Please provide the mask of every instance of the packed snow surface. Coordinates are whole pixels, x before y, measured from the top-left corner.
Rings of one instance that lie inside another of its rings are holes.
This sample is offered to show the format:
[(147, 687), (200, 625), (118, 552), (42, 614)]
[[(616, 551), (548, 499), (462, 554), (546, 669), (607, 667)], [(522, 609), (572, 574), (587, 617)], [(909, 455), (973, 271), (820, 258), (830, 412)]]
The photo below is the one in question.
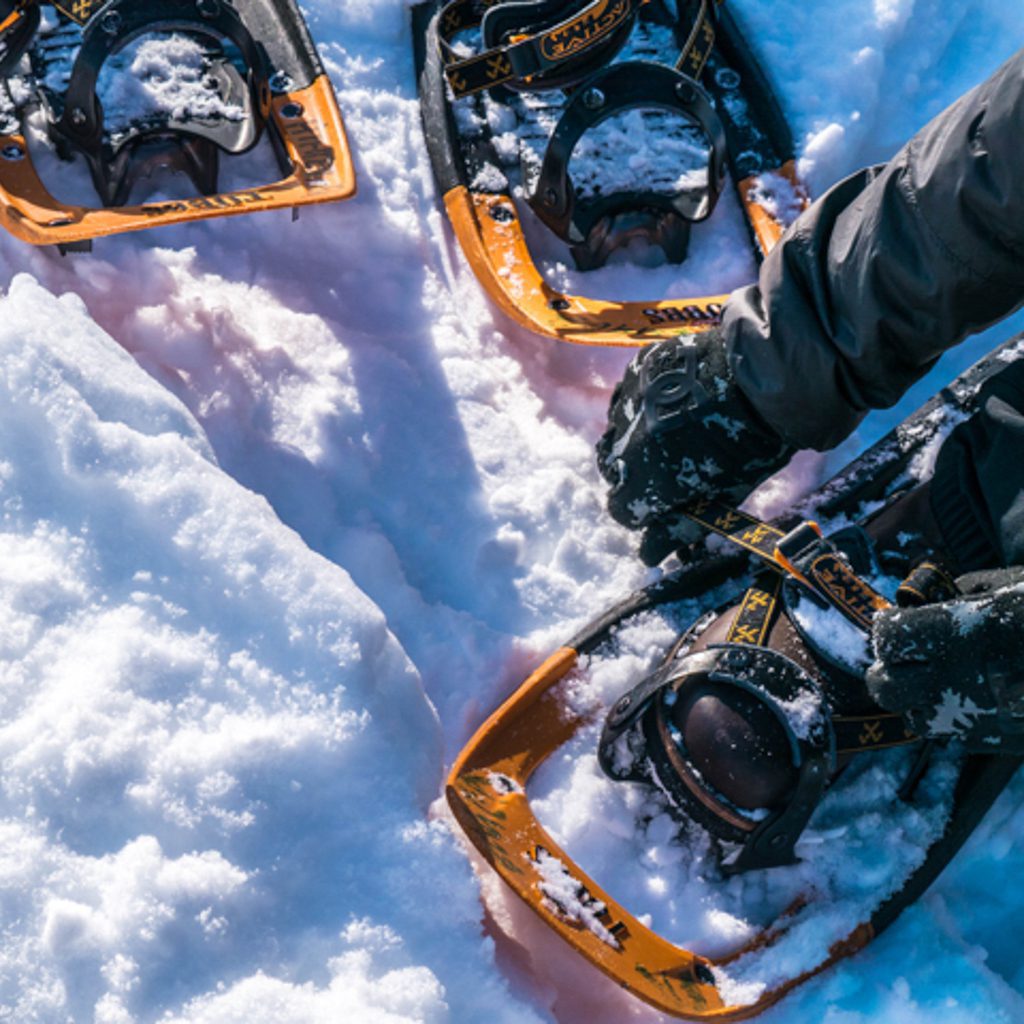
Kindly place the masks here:
[[(0, 233), (0, 889), (0, 1017), (19, 1022), (246, 1024), (652, 1023), (663, 1019), (582, 964), (486, 870), (476, 875), (439, 802), (446, 769), (473, 731), (549, 649), (646, 577), (634, 555), (634, 539), (606, 518), (591, 449), (627, 352), (589, 350), (527, 335), (493, 312), (454, 247), (439, 207), (419, 126), (407, 5), (393, 0), (313, 0), (303, 5), (340, 99), (355, 155), (360, 195), (344, 205), (192, 224), (101, 241), (93, 254), (63, 258)], [(858, 166), (888, 157), (909, 133), (997, 66), (1024, 36), (1024, 9), (1017, 0), (846, 0), (815, 6), (793, 0), (731, 0), (749, 27), (794, 128), (803, 170), (816, 193)], [(930, 893), (869, 949), (812, 981), (763, 1016), (765, 1022), (944, 1024), (1024, 1020), (1024, 954), (1017, 939), (1024, 865), (1024, 784), (1017, 780)], [(705, 891), (701, 852), (640, 789), (606, 782), (584, 737), (547, 767), (538, 798), (545, 822), (591, 873), (675, 939), (735, 947), (803, 876), (746, 878)], [(679, 269), (622, 261), (589, 279), (593, 294), (712, 292), (744, 283), (753, 272), (735, 217), (695, 229), (690, 260)], [(809, 840), (848, 830), (849, 908), (897, 861), (913, 856), (917, 822), (893, 823), (871, 809), (880, 787), (866, 768), (831, 821), (826, 813)], [(1016, 326), (1019, 319), (954, 352), (895, 409), (875, 418), (832, 460), (805, 456), (766, 492), (765, 507), (791, 500)], [(673, 635), (657, 617), (637, 623), (624, 658), (592, 666), (600, 692), (621, 693)], [(842, 902), (805, 933), (843, 924)], [(548, 275), (579, 281), (552, 253)], [(736, 971), (736, 994), (749, 994), (750, 979)]]

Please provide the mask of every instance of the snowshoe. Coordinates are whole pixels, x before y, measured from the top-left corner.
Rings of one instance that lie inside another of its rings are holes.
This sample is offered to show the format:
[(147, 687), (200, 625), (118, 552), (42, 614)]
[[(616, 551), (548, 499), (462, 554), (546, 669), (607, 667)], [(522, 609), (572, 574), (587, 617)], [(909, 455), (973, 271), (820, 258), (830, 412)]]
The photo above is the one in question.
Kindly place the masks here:
[[(533, 259), (538, 241), (583, 272), (600, 268), (616, 253), (638, 243), (659, 249), (670, 264), (687, 257), (691, 226), (711, 217), (730, 171), (756, 256), (766, 254), (806, 203), (808, 194), (796, 177), (792, 140), (781, 110), (736, 21), (718, 0), (589, 0), (486, 3), (479, 0), (435, 0), (413, 8), (414, 35), (422, 117), (434, 173), (452, 226), (466, 257), (491, 299), (512, 319), (534, 331), (562, 340), (597, 345), (639, 345), (718, 322), (725, 294), (622, 302), (567, 294), (546, 280)], [(608, 132), (621, 125), (623, 138), (608, 145)]]
[[(0, 62), (5, 80), (0, 102), (0, 205), (4, 227), (26, 242), (87, 249), (90, 238), (203, 218), (344, 199), (354, 194), (354, 171), (334, 93), (294, 0), (153, 0), (142, 5), (123, 0), (41, 3), (17, 0), (0, 26)], [(44, 180), (63, 196), (77, 193), (81, 201), (57, 199)], [(74, 158), (84, 161), (90, 179), (80, 174)], [(225, 188), (219, 180), (230, 175), (232, 184)]]
[[(446, 798), (469, 839), (520, 898), (583, 957), (632, 993), (664, 1012), (693, 1021), (752, 1017), (803, 981), (866, 945), (927, 889), (970, 835), (1021, 763), (1015, 755), (967, 755), (955, 745), (924, 741), (907, 732), (902, 719), (874, 706), (863, 684), (871, 617), (881, 606), (945, 599), (955, 587), (937, 557), (927, 557), (929, 533), (917, 519), (901, 521), (927, 483), (933, 452), (947, 432), (975, 409), (980, 386), (1011, 359), (1024, 357), (1024, 341), (1016, 339), (980, 361), (788, 514), (768, 524), (710, 501), (693, 507), (691, 518), (733, 542), (695, 559), (601, 615), (543, 663), (471, 739), (450, 772)], [(680, 825), (680, 841), (692, 859), (681, 884), (690, 884), (703, 855), (704, 888), (687, 923), (702, 915), (710, 898), (753, 900), (776, 892), (776, 909), (734, 948), (705, 956), (663, 936), (602, 889), (545, 830), (531, 808), (527, 787), (553, 753), (584, 755), (598, 734), (598, 764), (611, 779), (637, 783), (650, 798)], [(615, 658), (629, 630), (654, 613), (683, 625), (653, 673), (596, 707), (586, 668)], [(847, 861), (883, 834), (907, 836), (910, 848), (880, 877), (875, 860)], [(712, 610), (700, 606), (711, 591), (716, 596)]]

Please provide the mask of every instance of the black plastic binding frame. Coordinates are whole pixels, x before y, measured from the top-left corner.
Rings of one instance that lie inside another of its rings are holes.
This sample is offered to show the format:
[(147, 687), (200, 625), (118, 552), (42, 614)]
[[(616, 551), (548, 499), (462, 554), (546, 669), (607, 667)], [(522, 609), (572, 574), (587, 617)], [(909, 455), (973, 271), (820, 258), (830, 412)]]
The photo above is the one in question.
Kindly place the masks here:
[[(610, 253), (638, 232), (658, 241), (671, 262), (681, 262), (687, 254), (690, 224), (706, 219), (714, 209), (721, 192), (728, 164), (724, 129), (709, 97), (693, 79), (670, 67), (646, 61), (629, 61), (612, 65), (593, 75), (570, 99), (548, 143), (537, 183), (528, 200), (535, 213), (556, 235), (568, 243), (581, 270), (602, 265)], [(577, 196), (568, 172), (573, 151), (584, 134), (615, 115), (638, 108), (661, 109), (682, 116), (707, 139), (709, 148), (706, 187), (671, 195), (635, 190), (585, 198)]]
[[(86, 157), (98, 195), (106, 206), (119, 206), (127, 202), (134, 181), (147, 171), (149, 163), (170, 165), (189, 174), (197, 188), (206, 195), (217, 190), (218, 150), (234, 155), (248, 151), (260, 138), (270, 110), (269, 65), (264, 49), (253, 37), (232, 5), (222, 0), (149, 0), (145, 5), (126, 0), (111, 0), (83, 27), (83, 38), (64, 95), (59, 101), (50, 96), (50, 134), (57, 146), (74, 150)], [(96, 82), (107, 59), (146, 33), (179, 31), (208, 38), (219, 46), (225, 41), (236, 48), (246, 69), (243, 75), (227, 58), (215, 60), (212, 71), (228, 101), (241, 107), (244, 115), (238, 119), (166, 119), (153, 128), (133, 129), (115, 143), (106, 138), (102, 105), (96, 93)]]

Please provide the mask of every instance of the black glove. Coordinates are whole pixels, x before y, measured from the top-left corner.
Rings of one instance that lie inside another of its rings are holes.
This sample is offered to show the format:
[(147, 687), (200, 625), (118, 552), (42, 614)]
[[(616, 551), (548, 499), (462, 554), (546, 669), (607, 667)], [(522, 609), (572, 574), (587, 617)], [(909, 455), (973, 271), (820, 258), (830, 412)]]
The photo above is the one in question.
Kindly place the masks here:
[(962, 595), (951, 601), (912, 608), (888, 610), (877, 615), (874, 624), (875, 663), (868, 670), (866, 681), (872, 697), (885, 709), (903, 714), (911, 730), (920, 736), (960, 738), (968, 750), (983, 753), (1024, 753), (1024, 568), (1014, 567), (967, 574), (956, 581)]
[(608, 503), (610, 514), (625, 526), (646, 531), (640, 553), (646, 564), (656, 564), (673, 548), (698, 536), (679, 511), (702, 497), (717, 498), (736, 506), (756, 485), (786, 464), (793, 450), (760, 418), (734, 381), (720, 333), (714, 329), (699, 336), (682, 336), (644, 348), (631, 362), (611, 398), (607, 430), (597, 445), (599, 471), (611, 485)]

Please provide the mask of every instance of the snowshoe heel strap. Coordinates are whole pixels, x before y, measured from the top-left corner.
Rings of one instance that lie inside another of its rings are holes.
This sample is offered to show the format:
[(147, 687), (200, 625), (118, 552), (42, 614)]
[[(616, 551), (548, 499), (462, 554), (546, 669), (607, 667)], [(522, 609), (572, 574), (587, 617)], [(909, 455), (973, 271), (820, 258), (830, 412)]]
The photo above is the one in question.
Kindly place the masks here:
[[(447, 80), (456, 99), (501, 86), (520, 90), (564, 88), (579, 82), (610, 60), (627, 41), (641, 0), (590, 0), (586, 3), (565, 4), (564, 0), (526, 0), (522, 2), (496, 3), (490, 0), (452, 0), (441, 10), (438, 37)], [(480, 25), (485, 49), (469, 58), (460, 56), (450, 41), (457, 33)], [(574, 10), (565, 18), (566, 7)]]
[[(527, 200), (536, 214), (556, 235), (568, 243), (581, 270), (602, 266), (612, 252), (640, 234), (662, 247), (671, 262), (681, 262), (686, 256), (690, 224), (705, 219), (713, 210), (720, 195), (726, 171), (726, 144), (723, 126), (706, 92), (693, 80), (668, 66), (642, 61), (616, 63), (595, 74), (570, 99), (548, 143), (537, 182)], [(632, 190), (585, 198), (577, 195), (568, 170), (574, 149), (584, 134), (611, 117), (636, 108), (660, 109), (682, 116), (708, 140), (707, 178), (704, 187), (680, 190), (673, 194)]]
[(859, 629), (870, 633), (873, 617), (879, 611), (891, 603), (852, 567), (846, 554), (831, 540), (822, 536), (820, 528), (813, 521), (805, 521), (787, 533), (748, 514), (735, 509), (718, 500), (704, 499), (685, 509), (685, 515), (698, 524), (717, 533), (755, 555), (776, 569), (781, 570), (836, 608)]
[[(146, 171), (133, 163), (132, 154), (138, 150), (142, 164), (155, 159), (188, 172), (197, 188), (207, 194), (216, 191), (216, 150), (232, 154), (245, 152), (258, 141), (270, 111), (269, 67), (265, 52), (249, 32), (235, 8), (224, 0), (152, 0), (142, 5), (129, 0), (109, 0), (84, 26), (81, 46), (75, 60), (59, 116), (51, 109), (49, 132), (57, 145), (82, 152), (89, 164), (97, 190), (105, 205), (122, 205), (133, 181)], [(209, 72), (225, 105), (242, 111), (239, 117), (167, 116), (151, 129), (133, 129), (115, 144), (105, 138), (104, 113), (95, 89), (102, 67), (111, 56), (144, 34), (175, 31), (208, 38), (219, 50), (226, 39), (239, 53), (244, 72), (226, 57), (212, 61)], [(176, 144), (188, 151), (178, 158), (167, 156)]]
[(846, 555), (832, 540), (819, 536), (811, 537), (818, 529), (808, 530), (813, 525), (805, 522), (781, 539), (776, 546), (776, 559), (789, 574), (815, 592), (861, 630), (870, 632), (874, 616), (879, 611), (890, 606), (890, 602), (852, 568)]

